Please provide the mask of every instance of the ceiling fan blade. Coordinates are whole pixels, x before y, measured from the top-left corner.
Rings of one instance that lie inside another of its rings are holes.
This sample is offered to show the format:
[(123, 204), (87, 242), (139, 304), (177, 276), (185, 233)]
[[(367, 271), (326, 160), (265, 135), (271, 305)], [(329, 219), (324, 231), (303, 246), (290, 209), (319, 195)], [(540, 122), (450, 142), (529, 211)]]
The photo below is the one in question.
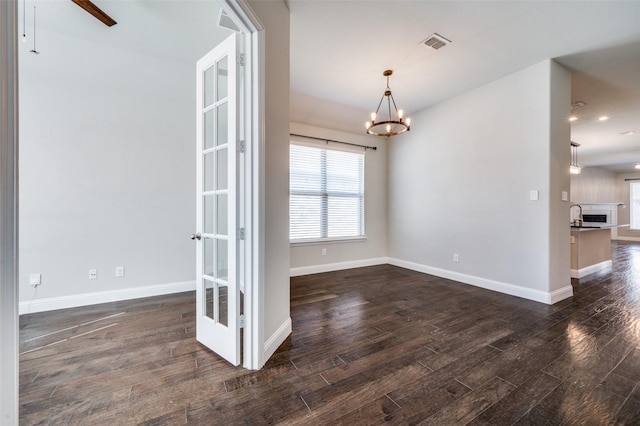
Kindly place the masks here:
[(89, 0), (70, 0), (72, 1), (86, 11), (102, 22), (106, 25), (110, 27), (116, 24), (117, 22), (104, 12), (97, 6)]

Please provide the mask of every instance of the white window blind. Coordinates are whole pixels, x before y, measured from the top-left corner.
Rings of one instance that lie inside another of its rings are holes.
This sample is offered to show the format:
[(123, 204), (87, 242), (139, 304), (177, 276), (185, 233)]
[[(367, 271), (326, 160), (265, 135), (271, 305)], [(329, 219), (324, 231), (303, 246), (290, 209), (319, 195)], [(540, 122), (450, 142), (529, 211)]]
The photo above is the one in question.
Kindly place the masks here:
[(290, 144), (290, 241), (296, 242), (359, 237), (364, 237), (364, 153), (341, 151), (311, 146)]

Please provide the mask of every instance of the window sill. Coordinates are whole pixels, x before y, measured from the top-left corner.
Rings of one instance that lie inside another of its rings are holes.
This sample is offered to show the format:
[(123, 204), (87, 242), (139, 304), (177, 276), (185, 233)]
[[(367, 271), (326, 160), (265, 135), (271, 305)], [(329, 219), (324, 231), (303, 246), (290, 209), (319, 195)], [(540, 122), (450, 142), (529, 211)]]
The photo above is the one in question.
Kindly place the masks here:
[(315, 245), (330, 244), (343, 243), (364, 242), (367, 240), (367, 236), (360, 236), (356, 237), (346, 237), (332, 238), (314, 239), (302, 240), (290, 241), (290, 246), (300, 246)]

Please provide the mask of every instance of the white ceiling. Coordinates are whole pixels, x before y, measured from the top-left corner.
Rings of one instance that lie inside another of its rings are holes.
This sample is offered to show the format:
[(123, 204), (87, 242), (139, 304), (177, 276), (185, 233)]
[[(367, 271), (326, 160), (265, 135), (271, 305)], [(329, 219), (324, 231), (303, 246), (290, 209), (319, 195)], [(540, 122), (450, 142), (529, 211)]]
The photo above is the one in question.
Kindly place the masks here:
[[(391, 86), (398, 105), (410, 114), (548, 58), (554, 58), (571, 70), (574, 76), (572, 100), (584, 100), (588, 106), (573, 111), (580, 119), (572, 124), (572, 139), (580, 144), (579, 159), (582, 166), (603, 165), (615, 171), (629, 171), (640, 158), (640, 1), (404, 1), (288, 0), (291, 16), (291, 91), (365, 110), (375, 109), (384, 88), (383, 69), (394, 69)], [(110, 48), (131, 50), (171, 60), (192, 63), (230, 33), (217, 27), (219, 9), (216, 0), (165, 0), (93, 1), (119, 23), (109, 29), (68, 0), (37, 0), (37, 14), (39, 31), (38, 48), (42, 55), (55, 55), (55, 46), (47, 46), (46, 31), (53, 31), (95, 42)], [(436, 52), (420, 43), (435, 31), (453, 42)], [(31, 48), (33, 0), (27, 0), (27, 49)], [(102, 51), (83, 51), (84, 60)], [(596, 120), (601, 114), (611, 117), (606, 123)], [(363, 122), (354, 123), (353, 132), (360, 132)], [(619, 134), (633, 129), (636, 135), (626, 136)]]
[[(390, 84), (396, 100), (409, 114), (549, 58), (554, 58), (574, 72), (572, 100), (584, 100), (588, 106), (574, 112), (580, 119), (572, 124), (572, 139), (580, 144), (579, 159), (582, 165), (605, 165), (616, 171), (632, 170), (636, 161), (640, 161), (640, 1), (327, 1), (289, 0), (291, 15), (291, 87), (293, 91), (369, 110), (374, 110), (385, 86), (382, 71), (388, 68), (395, 70)], [(435, 31), (453, 42), (436, 52), (420, 43)], [(637, 132), (632, 136), (619, 135), (629, 129)], [(602, 115), (611, 117), (606, 123), (596, 120)], [(356, 132), (364, 124), (357, 122)]]

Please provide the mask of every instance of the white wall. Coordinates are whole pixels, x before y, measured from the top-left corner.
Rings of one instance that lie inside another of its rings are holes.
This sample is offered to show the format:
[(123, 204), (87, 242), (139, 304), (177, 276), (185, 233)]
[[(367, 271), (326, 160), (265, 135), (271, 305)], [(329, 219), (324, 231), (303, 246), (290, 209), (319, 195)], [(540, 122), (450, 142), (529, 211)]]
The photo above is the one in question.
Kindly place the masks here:
[(265, 63), (264, 100), (265, 123), (264, 136), (264, 203), (263, 207), (264, 221), (263, 233), (264, 249), (264, 361), (266, 360), (291, 331), (289, 280), (289, 190), (289, 67), (289, 13), (283, 1), (250, 1), (250, 5), (264, 26), (264, 57)]
[[(389, 255), (396, 264), (549, 303), (571, 295), (569, 274), (568, 203), (559, 203), (561, 189), (569, 192), (568, 162), (570, 74), (551, 61), (544, 61), (413, 115), (412, 132), (392, 140), (389, 151)], [(561, 222), (567, 230), (555, 238), (550, 234)], [(539, 191), (540, 201), (530, 201), (531, 190)], [(559, 246), (553, 251), (563, 255), (556, 259), (551, 258), (551, 245)], [(452, 261), (454, 252), (459, 254), (459, 264)], [(558, 105), (564, 103), (564, 111), (558, 111)]]
[[(387, 263), (387, 139), (365, 135), (363, 125), (361, 134), (357, 134), (334, 130), (298, 123), (290, 123), (291, 133), (323, 138), (369, 146), (376, 146), (376, 150), (365, 150), (365, 228), (366, 240), (349, 241), (317, 244), (291, 244), (291, 276), (376, 264)], [(326, 255), (322, 256), (322, 249), (327, 249)], [(301, 110), (292, 104), (292, 110)], [(366, 111), (358, 117), (367, 117)]]
[[(22, 312), (111, 300), (107, 294), (126, 293), (142, 296), (129, 290), (161, 285), (166, 291), (193, 288), (195, 247), (188, 237), (195, 230), (195, 63), (181, 64), (116, 49), (42, 29), (38, 34), (50, 46), (39, 55), (32, 55), (23, 44), (20, 54), (20, 112), (21, 116), (20, 201), (21, 242), (20, 261), (20, 296)], [(42, 273), (42, 285), (35, 290), (28, 283), (29, 273)], [(125, 278), (115, 278), (115, 266), (125, 266)], [(98, 280), (88, 280), (89, 268), (98, 269)], [(90, 61), (81, 52), (101, 52)], [(81, 296), (88, 293), (100, 293), (98, 298)], [(69, 58), (60, 66), (59, 58)]]
[(570, 127), (569, 122), (571, 93), (571, 76), (570, 72), (557, 63), (551, 60), (543, 63), (549, 67), (548, 95), (547, 100), (549, 107), (548, 117), (549, 137), (548, 141), (549, 157), (548, 162), (549, 184), (549, 211), (548, 216), (549, 260), (548, 291), (551, 296), (549, 301), (556, 302), (572, 295), (573, 291), (570, 280), (570, 248), (570, 229), (566, 222), (570, 204), (562, 199), (563, 193), (570, 192), (570, 176), (567, 165), (570, 161), (570, 150), (566, 144), (570, 137)]

